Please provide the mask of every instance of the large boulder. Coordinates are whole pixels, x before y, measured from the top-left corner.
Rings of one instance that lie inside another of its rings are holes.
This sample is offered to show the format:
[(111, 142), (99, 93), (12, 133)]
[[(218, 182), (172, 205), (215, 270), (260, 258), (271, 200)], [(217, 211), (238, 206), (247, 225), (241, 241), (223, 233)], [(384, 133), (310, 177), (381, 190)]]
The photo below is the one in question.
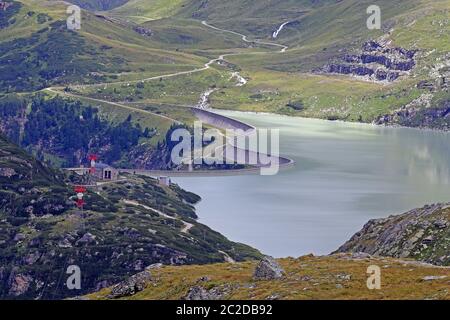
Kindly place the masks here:
[(282, 278), (284, 275), (284, 271), (278, 263), (273, 257), (266, 256), (257, 265), (253, 275), (253, 279), (258, 280), (273, 280)]
[(114, 299), (127, 296), (131, 296), (143, 290), (147, 287), (147, 283), (151, 280), (151, 275), (149, 271), (144, 271), (139, 273), (132, 276), (126, 280), (114, 286), (108, 298)]

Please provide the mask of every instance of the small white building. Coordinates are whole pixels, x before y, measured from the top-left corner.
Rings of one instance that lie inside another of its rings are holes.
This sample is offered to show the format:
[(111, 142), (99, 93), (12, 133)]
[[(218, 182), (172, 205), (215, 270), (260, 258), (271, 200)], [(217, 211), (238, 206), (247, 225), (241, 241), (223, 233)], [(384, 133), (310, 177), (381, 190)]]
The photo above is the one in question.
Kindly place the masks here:
[(102, 163), (96, 163), (95, 168), (95, 172), (92, 174), (95, 176), (99, 179), (102, 180), (111, 180), (113, 181), (118, 179), (119, 174), (118, 170), (106, 164)]
[(158, 181), (160, 185), (166, 186), (170, 186), (171, 182), (171, 181), (170, 177), (164, 176), (160, 176), (159, 178), (158, 176)]

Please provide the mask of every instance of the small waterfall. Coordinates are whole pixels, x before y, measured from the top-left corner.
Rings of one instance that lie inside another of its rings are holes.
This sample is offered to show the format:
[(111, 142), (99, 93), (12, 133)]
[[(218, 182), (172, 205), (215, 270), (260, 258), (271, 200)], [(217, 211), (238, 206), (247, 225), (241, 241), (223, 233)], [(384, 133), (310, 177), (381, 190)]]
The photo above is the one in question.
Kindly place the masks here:
[(238, 82), (236, 85), (236, 86), (241, 87), (239, 86), (243, 86), (248, 83), (247, 79), (246, 79), (239, 74), (239, 72), (233, 72), (231, 77), (230, 79), (236, 78)]
[(279, 28), (274, 32), (272, 36), (274, 39), (278, 37), (279, 34), (287, 24), (288, 24), (292, 21), (288, 21), (279, 26)]
[(197, 104), (197, 108), (204, 109), (208, 109), (209, 107), (209, 96), (214, 92), (218, 90), (216, 89), (210, 89), (208, 90), (202, 94), (198, 106)]

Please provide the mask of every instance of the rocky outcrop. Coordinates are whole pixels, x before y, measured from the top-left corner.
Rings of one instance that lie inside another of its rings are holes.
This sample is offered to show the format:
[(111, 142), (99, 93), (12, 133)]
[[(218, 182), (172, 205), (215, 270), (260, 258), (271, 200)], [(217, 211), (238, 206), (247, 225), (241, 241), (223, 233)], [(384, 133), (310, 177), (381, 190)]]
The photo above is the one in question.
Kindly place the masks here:
[(221, 291), (216, 287), (209, 290), (208, 290), (201, 286), (195, 286), (190, 288), (188, 292), (184, 298), (184, 300), (217, 300), (221, 299), (223, 295)]
[(132, 29), (136, 32), (144, 36), (151, 37), (153, 35), (153, 31), (150, 29), (140, 26), (136, 26)]
[(419, 80), (414, 86), (423, 93), (408, 103), (386, 114), (378, 116), (374, 121), (375, 124), (384, 125), (394, 125), (421, 128), (427, 128), (448, 131), (450, 128), (450, 99), (448, 94), (449, 90), (450, 68), (450, 53), (441, 57), (437, 58), (434, 64), (428, 68), (428, 78)]
[(182, 299), (185, 300), (219, 300), (223, 299), (233, 291), (237, 286), (230, 284), (225, 284), (211, 287), (205, 288), (209, 286), (206, 284), (212, 280), (207, 276), (203, 276), (196, 280), (196, 285), (190, 288), (187, 293)]
[(353, 75), (368, 80), (382, 82), (392, 82), (396, 80), (401, 76), (406, 74), (413, 69), (416, 64), (414, 57), (417, 51), (394, 47), (389, 47), (386, 43), (382, 43), (374, 41), (367, 41), (362, 47), (361, 51), (356, 54), (348, 54), (334, 62), (329, 63), (317, 72), (322, 72), (336, 74)]
[(395, 125), (420, 128), (429, 128), (447, 131), (450, 129), (450, 100), (444, 101), (438, 106), (432, 106), (431, 104), (433, 96), (430, 92), (430, 94), (424, 94), (401, 108), (392, 112), (392, 113), (380, 116), (374, 121), (375, 124), (382, 125)]
[(371, 220), (347, 242), (336, 251), (341, 252), (365, 253), (376, 256), (386, 256), (398, 258), (413, 258), (425, 262), (432, 263), (438, 265), (450, 265), (450, 204), (435, 204), (416, 209), (404, 214), (383, 219)]
[(267, 256), (266, 256), (257, 265), (253, 275), (253, 279), (256, 280), (270, 280), (281, 279), (284, 275), (284, 271), (275, 259), (271, 257)]
[(130, 277), (126, 280), (114, 286), (108, 298), (116, 299), (127, 296), (131, 296), (143, 290), (147, 287), (148, 282), (152, 279), (151, 275), (149, 271), (144, 271), (134, 275)]

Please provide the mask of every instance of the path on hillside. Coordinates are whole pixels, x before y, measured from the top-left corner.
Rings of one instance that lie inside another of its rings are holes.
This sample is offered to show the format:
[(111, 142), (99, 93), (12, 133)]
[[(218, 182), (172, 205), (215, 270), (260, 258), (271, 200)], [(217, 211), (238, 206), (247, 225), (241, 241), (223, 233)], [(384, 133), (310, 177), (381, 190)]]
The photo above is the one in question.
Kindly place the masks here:
[(158, 210), (145, 205), (137, 202), (135, 201), (127, 200), (123, 200), (124, 203), (130, 205), (143, 207), (143, 208), (154, 212), (168, 219), (175, 220), (182, 222), (184, 226), (183, 227), (181, 231), (183, 233), (187, 234), (189, 231), (194, 225), (185, 221), (180, 218), (174, 217), (166, 214)]
[(60, 94), (80, 99), (84, 99), (102, 103), (104, 103), (120, 107), (121, 108), (127, 109), (134, 112), (144, 113), (149, 114), (153, 116), (159, 117), (173, 122), (177, 124), (182, 124), (182, 122), (172, 118), (159, 114), (146, 110), (132, 107), (114, 102), (98, 99), (70, 93), (58, 90), (56, 87), (50, 87), (43, 90), (48, 91), (56, 94)]
[(259, 40), (248, 40), (247, 36), (243, 34), (233, 31), (216, 27), (207, 23), (206, 21), (202, 21), (202, 24), (214, 30), (228, 33), (240, 36), (244, 42), (251, 43), (256, 43), (262, 45), (273, 46), (281, 48), (280, 53), (284, 53), (290, 47), (276, 43), (263, 41)]
[(76, 85), (70, 87), (80, 89), (85, 89), (91, 87), (95, 87), (113, 85), (128, 84), (142, 82), (146, 82), (150, 81), (155, 80), (170, 78), (182, 75), (187, 75), (204, 71), (209, 69), (211, 64), (217, 61), (221, 60), (222, 55), (221, 57), (212, 59), (206, 63), (205, 63), (203, 67), (190, 70), (177, 72), (169, 74), (165, 74), (136, 80), (121, 81), (111, 82), (103, 82), (92, 84)]

